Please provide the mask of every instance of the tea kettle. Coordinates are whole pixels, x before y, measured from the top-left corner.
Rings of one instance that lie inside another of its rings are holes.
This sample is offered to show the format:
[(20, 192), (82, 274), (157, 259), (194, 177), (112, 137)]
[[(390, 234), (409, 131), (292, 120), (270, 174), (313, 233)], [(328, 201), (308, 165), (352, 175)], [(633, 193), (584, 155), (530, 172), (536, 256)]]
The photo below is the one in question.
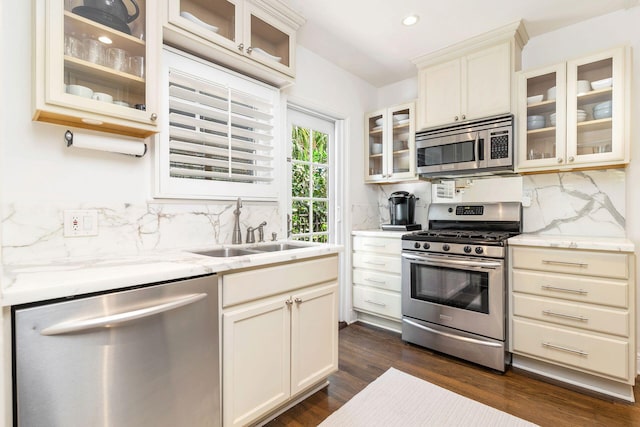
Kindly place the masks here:
[(123, 1), (124, 0), (84, 0), (84, 6), (107, 14), (125, 23), (129, 23), (136, 19), (139, 15), (140, 10), (138, 5), (135, 0), (129, 0), (133, 5), (135, 9), (135, 13), (132, 15), (128, 15), (128, 10)]

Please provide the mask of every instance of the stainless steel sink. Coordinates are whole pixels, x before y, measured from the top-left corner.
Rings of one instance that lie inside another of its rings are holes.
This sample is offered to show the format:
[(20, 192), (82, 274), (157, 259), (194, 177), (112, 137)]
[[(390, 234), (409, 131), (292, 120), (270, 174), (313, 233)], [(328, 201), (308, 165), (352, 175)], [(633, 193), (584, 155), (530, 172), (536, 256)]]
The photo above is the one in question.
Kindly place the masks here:
[(218, 249), (211, 250), (198, 252), (192, 252), (197, 254), (202, 255), (213, 257), (232, 257), (250, 255), (254, 255), (260, 253), (259, 251), (239, 248), (222, 248)]
[(276, 243), (278, 244), (259, 245), (261, 246), (252, 247), (252, 251), (253, 250), (264, 252), (271, 252), (288, 250), (304, 248), (309, 246), (286, 243)]

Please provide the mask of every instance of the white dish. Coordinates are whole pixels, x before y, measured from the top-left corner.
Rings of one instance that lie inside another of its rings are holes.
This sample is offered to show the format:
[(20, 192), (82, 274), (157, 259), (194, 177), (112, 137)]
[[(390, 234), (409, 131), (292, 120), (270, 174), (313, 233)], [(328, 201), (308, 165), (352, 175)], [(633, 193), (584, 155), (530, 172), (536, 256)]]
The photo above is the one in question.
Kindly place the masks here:
[(602, 119), (612, 117), (612, 110), (610, 109), (602, 109), (598, 110), (594, 110), (593, 115), (595, 120)]
[(258, 48), (253, 48), (252, 51), (253, 53), (257, 53), (266, 57), (267, 58), (276, 62), (280, 62), (281, 61), (281, 57), (275, 56), (268, 53), (262, 49)]
[(393, 117), (394, 121), (403, 121), (409, 119), (409, 114), (394, 114)]
[(598, 110), (607, 109), (611, 109), (612, 105), (612, 101), (607, 101), (596, 104), (594, 107), (594, 111)]
[(381, 126), (382, 125), (384, 120), (382, 119), (384, 118), (380, 118), (375, 120), (375, 123), (377, 126)]
[(186, 19), (191, 21), (202, 27), (207, 29), (210, 31), (214, 32), (218, 32), (218, 27), (208, 24), (205, 22), (199, 19), (189, 12), (184, 11), (179, 14)]
[(547, 89), (547, 94), (546, 99), (549, 100), (555, 100), (556, 98), (556, 86), (552, 87), (548, 90)]
[(536, 95), (528, 97), (527, 98), (527, 104), (532, 104), (541, 102), (543, 100), (543, 96), (542, 94), (540, 95)]
[(545, 127), (545, 121), (543, 120), (539, 121), (535, 121), (529, 122), (527, 124), (527, 129), (531, 130), (540, 129)]
[(71, 94), (87, 98), (92, 98), (93, 94), (93, 90), (88, 87), (79, 85), (67, 85), (66, 90), (69, 94)]
[(533, 115), (527, 117), (527, 122), (540, 121), (544, 121), (544, 116), (542, 115)]
[(598, 90), (610, 87), (612, 86), (612, 78), (606, 78), (604, 79), (591, 82), (591, 86), (593, 90)]
[(375, 143), (371, 145), (371, 154), (378, 154), (382, 153), (382, 144), (380, 143)]
[(591, 91), (591, 83), (587, 80), (579, 80), (577, 83), (577, 95), (581, 95), (587, 93)]

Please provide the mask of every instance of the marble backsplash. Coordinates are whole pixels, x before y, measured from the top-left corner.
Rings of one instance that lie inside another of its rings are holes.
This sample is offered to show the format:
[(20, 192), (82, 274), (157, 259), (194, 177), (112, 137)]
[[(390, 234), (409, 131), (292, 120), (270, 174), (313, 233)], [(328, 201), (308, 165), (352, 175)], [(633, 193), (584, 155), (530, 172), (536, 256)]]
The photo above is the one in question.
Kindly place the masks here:
[(567, 235), (591, 237), (625, 237), (625, 199), (625, 170), (612, 169), (592, 171), (529, 175), (523, 177), (523, 199), (530, 199), (530, 206), (523, 208), (523, 228), (525, 233), (532, 233), (552, 235)]
[[(131, 255), (153, 250), (203, 248), (219, 244), (231, 244), (234, 220), (235, 201), (212, 204), (195, 204), (153, 203), (142, 205), (122, 204), (67, 206), (43, 206), (32, 204), (10, 204), (2, 206), (2, 264), (40, 263), (64, 259), (80, 259), (114, 255)], [(243, 202), (240, 219), (243, 242), (248, 226), (256, 227), (263, 221), (267, 222), (265, 229), (265, 240), (270, 240), (272, 232), (278, 232), (278, 238), (283, 238), (280, 212), (278, 206), (273, 204)], [(67, 209), (92, 209), (98, 211), (98, 235), (89, 237), (63, 237), (63, 211)]]

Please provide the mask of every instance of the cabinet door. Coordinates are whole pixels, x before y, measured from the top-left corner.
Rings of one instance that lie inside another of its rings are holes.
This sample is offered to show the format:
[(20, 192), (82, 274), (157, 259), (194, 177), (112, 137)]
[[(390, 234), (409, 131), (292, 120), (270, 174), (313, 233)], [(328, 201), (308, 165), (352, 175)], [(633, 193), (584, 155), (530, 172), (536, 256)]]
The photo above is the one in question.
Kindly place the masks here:
[(288, 295), (282, 295), (223, 313), (223, 417), (225, 426), (237, 426), (246, 425), (288, 399), (290, 395), (290, 329), (291, 309)]
[(417, 128), (421, 129), (438, 125), (450, 123), (460, 120), (461, 104), (461, 62), (458, 58), (451, 61), (425, 68), (419, 71), (419, 108), (417, 120)]
[(338, 369), (338, 287), (337, 282), (327, 286), (293, 295), (294, 306), (292, 310), (291, 337), (291, 395), (295, 394), (316, 383)]
[(244, 41), (245, 53), (255, 60), (271, 68), (291, 76), (295, 76), (295, 30), (253, 4), (246, 1), (244, 15)]
[(385, 146), (384, 131), (387, 114), (386, 110), (380, 110), (365, 115), (365, 138), (366, 138), (364, 150), (365, 166), (365, 182), (374, 182), (386, 179), (387, 171), (387, 165), (384, 159), (384, 150)]
[(242, 28), (242, 0), (168, 0), (168, 22), (194, 35), (224, 47), (233, 51), (237, 51), (243, 37)]
[(385, 152), (388, 153), (387, 164), (387, 168), (392, 180), (415, 179), (415, 147), (414, 136), (415, 132), (414, 123), (414, 104), (410, 103), (394, 107), (388, 110), (387, 129), (387, 133), (389, 137), (386, 142)]
[(156, 5), (139, 0), (137, 10), (129, 10), (128, 22), (117, 20), (103, 21), (102, 15), (96, 15), (90, 7), (84, 6), (78, 1), (47, 0), (35, 2), (36, 41), (35, 110), (34, 119), (37, 120), (141, 137), (147, 136), (157, 132), (157, 86), (156, 73), (146, 73), (157, 68), (160, 38), (158, 30)]
[(459, 119), (463, 120), (481, 118), (492, 115), (511, 112), (511, 68), (510, 43), (506, 42), (497, 46), (479, 51), (462, 58), (462, 62), (461, 115)]
[(625, 160), (625, 97), (625, 72), (624, 49), (620, 48), (572, 61), (567, 63), (567, 160), (569, 164), (583, 164), (587, 163), (595, 165), (599, 163)]
[(519, 143), (517, 169), (522, 170), (544, 168), (553, 168), (565, 163), (566, 157), (566, 71), (565, 63), (518, 74), (518, 119)]

